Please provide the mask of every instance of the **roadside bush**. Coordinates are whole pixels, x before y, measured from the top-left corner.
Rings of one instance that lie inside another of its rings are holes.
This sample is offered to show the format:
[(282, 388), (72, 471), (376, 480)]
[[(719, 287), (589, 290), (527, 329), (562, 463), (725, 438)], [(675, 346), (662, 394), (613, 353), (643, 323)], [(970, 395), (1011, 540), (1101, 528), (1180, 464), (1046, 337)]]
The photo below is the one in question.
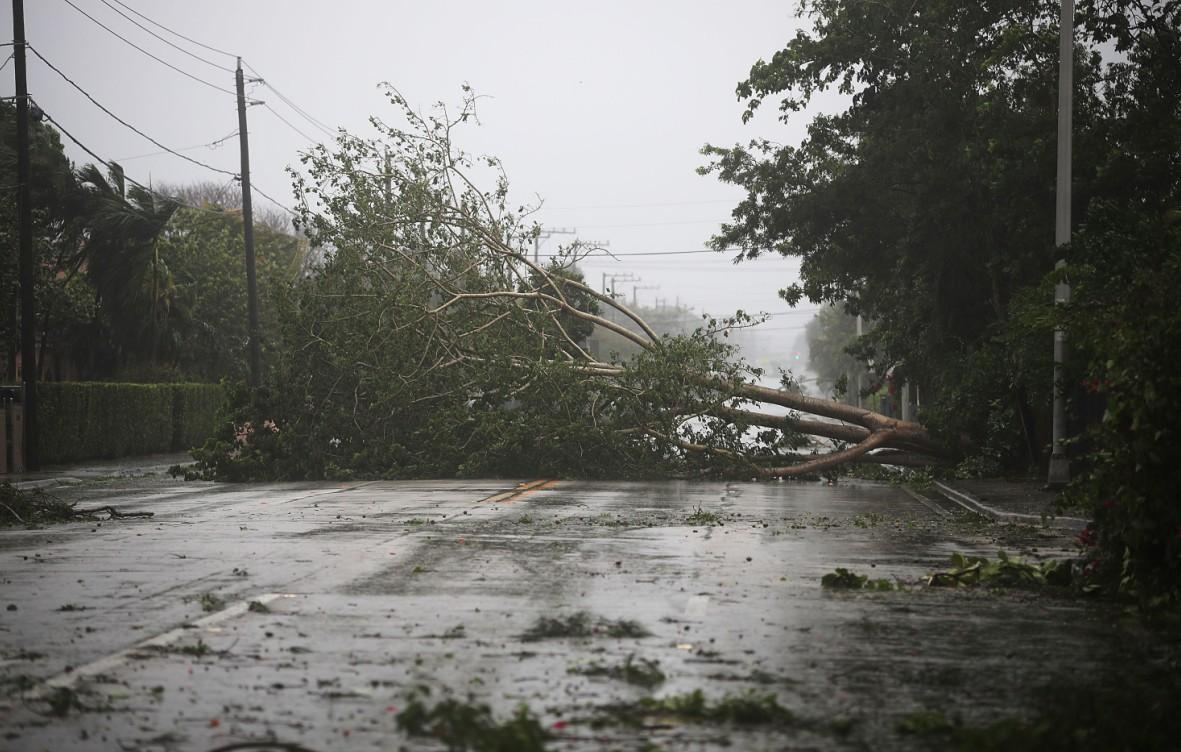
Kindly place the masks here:
[(214, 434), (217, 424), (217, 416), (225, 397), (225, 390), (221, 385), (203, 384), (171, 384), (173, 403), (172, 422), (173, 432), (171, 448), (175, 450), (185, 450), (201, 445), (206, 439)]
[(215, 385), (185, 384), (155, 384), (47, 382), (39, 385), (40, 413), (40, 449), (42, 461), (49, 464), (157, 453), (197, 444), (212, 431), (216, 403), (221, 401), (222, 387)]
[(1075, 241), (1078, 262), (1069, 271), (1077, 293), (1066, 320), (1072, 342), (1087, 357), (1088, 371), (1082, 387), (1106, 403), (1102, 420), (1081, 439), (1089, 448), (1067, 498), (1092, 509), (1096, 525), (1079, 539), (1095, 547), (1091, 571), (1117, 591), (1151, 608), (1181, 602), (1181, 447), (1181, 312), (1175, 297), (1181, 286), (1181, 213), (1174, 210), (1156, 218), (1109, 209)]

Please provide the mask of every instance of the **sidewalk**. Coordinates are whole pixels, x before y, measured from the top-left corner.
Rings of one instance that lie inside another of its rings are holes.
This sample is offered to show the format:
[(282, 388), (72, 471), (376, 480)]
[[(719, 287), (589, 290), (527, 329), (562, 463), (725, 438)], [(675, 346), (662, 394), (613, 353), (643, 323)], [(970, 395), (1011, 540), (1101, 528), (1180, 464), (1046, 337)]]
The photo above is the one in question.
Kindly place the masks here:
[(1056, 491), (1046, 489), (1044, 480), (1035, 478), (1021, 479), (975, 479), (934, 482), (935, 490), (947, 500), (973, 512), (997, 521), (1041, 525), (1076, 531), (1082, 530), (1089, 521), (1083, 517), (1058, 515), (1053, 505), (1060, 494)]
[(0, 475), (0, 483), (6, 482), (18, 489), (46, 488), (61, 485), (69, 485), (100, 478), (121, 477), (139, 477), (163, 474), (174, 465), (191, 463), (193, 457), (187, 452), (156, 454), (94, 461), (70, 465), (47, 466), (40, 471)]

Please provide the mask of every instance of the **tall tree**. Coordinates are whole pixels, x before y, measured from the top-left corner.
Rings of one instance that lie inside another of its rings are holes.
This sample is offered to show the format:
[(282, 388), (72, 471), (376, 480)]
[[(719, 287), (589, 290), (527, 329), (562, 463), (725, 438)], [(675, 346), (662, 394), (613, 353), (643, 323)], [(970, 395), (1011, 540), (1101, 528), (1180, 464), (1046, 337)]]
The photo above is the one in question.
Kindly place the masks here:
[[(713, 162), (704, 170), (749, 192), (715, 240), (717, 247), (739, 246), (745, 259), (772, 252), (800, 257), (802, 282), (782, 291), (788, 301), (834, 302), (877, 323), (860, 347), (879, 365), (922, 385), (936, 407), (927, 417), (949, 429), (982, 435), (982, 425), (1003, 423), (1027, 436), (1014, 447), (1039, 445), (1031, 406), (1048, 403), (1047, 346), (1033, 338), (1021, 342), (1005, 335), (1015, 299), (1052, 269), (1058, 0), (988, 2), (984, 3), (819, 0), (801, 3), (800, 15), (812, 23), (768, 61), (759, 60), (736, 90), (748, 120), (769, 100), (776, 100), (784, 123), (804, 116), (817, 93), (835, 88), (849, 105), (833, 115), (813, 115), (802, 144), (784, 147), (764, 140), (727, 148), (705, 147)], [(1075, 216), (1080, 218), (1104, 183), (1098, 167), (1106, 142), (1103, 84), (1119, 73), (1099, 57), (1098, 16), (1114, 19), (1136, 3), (1081, 3), (1085, 24), (1075, 61)]]

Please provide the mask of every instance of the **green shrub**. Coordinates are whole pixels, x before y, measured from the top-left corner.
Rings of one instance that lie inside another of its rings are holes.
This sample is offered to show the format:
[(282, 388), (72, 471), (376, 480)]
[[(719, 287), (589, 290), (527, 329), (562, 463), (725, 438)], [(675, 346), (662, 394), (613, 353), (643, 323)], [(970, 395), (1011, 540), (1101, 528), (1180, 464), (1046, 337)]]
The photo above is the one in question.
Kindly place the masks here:
[(49, 464), (111, 458), (165, 452), (198, 444), (212, 433), (217, 404), (221, 402), (223, 390), (217, 385), (179, 384), (76, 383), (43, 383), (38, 389), (40, 413), (40, 452), (42, 461)]
[(221, 385), (201, 384), (173, 384), (173, 421), (172, 450), (187, 450), (201, 445), (216, 432), (218, 412), (225, 399), (225, 390)]
[(1181, 605), (1181, 433), (1178, 429), (1181, 410), (1181, 310), (1177, 305), (1177, 291), (1181, 284), (1181, 210), (1146, 217), (1108, 207), (1074, 243), (1080, 261), (1070, 268), (1076, 298), (1067, 311), (1066, 322), (1076, 350), (1087, 357), (1085, 389), (1103, 402), (1103, 419), (1078, 441), (1086, 453), (1076, 467), (1077, 477), (1068, 492), (1072, 501), (1093, 511), (1095, 524), (1080, 536), (1080, 543), (1091, 548), (1091, 564), (1083, 571), (1146, 606)]

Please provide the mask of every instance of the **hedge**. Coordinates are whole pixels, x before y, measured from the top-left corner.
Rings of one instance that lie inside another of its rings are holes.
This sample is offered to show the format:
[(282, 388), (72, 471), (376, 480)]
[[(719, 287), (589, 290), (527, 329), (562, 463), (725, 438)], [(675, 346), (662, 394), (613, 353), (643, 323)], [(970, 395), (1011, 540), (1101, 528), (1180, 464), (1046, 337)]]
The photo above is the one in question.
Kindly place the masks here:
[(41, 462), (52, 464), (94, 459), (106, 459), (187, 449), (201, 443), (214, 432), (217, 411), (225, 395), (221, 385), (199, 384), (144, 384), (85, 382), (46, 382), (38, 385), (40, 450)]

